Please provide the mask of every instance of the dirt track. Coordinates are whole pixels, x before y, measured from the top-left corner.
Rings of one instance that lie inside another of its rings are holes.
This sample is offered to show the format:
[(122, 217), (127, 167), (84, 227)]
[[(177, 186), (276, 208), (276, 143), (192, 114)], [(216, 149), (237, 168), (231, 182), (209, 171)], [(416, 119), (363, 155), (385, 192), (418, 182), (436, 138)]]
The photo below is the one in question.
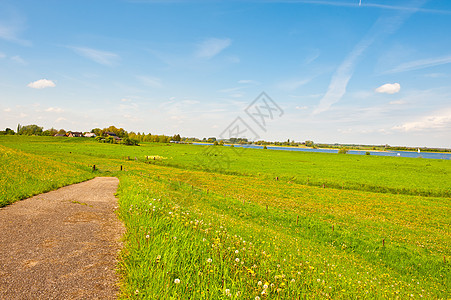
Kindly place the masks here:
[(116, 267), (121, 235), (124, 231), (123, 225), (119, 222), (114, 211), (118, 203), (114, 195), (119, 182), (118, 178), (100, 177), (86, 182), (66, 187), (30, 198), (0, 209), (0, 299), (115, 299), (118, 293)]

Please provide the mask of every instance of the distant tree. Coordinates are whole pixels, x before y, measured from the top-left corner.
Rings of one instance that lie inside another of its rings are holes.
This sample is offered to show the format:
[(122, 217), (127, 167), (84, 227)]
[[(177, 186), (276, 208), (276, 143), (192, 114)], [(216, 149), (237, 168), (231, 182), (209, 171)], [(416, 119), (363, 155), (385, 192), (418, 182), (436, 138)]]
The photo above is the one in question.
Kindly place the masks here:
[(96, 134), (96, 136), (102, 136), (102, 130), (99, 128), (95, 128), (91, 130), (91, 134), (92, 133)]
[(124, 137), (126, 138), (123, 138), (121, 143), (125, 145), (139, 145), (139, 141), (135, 139), (132, 139), (128, 137)]
[(214, 146), (220, 145), (219, 144), (215, 139), (214, 144)]
[(19, 131), (18, 134), (23, 135), (42, 135), (43, 131), (43, 127), (38, 127), (40, 126), (34, 124), (32, 125), (21, 126)]
[(8, 128), (7, 127), (4, 131), (0, 131), (0, 135), (14, 135), (15, 133), (12, 129)]
[(61, 129), (56, 133), (58, 134), (65, 135), (66, 133), (67, 132), (63, 129)]
[(306, 140), (308, 141), (305, 141), (305, 146), (309, 147), (313, 147), (314, 146), (314, 142), (310, 140)]
[(174, 141), (181, 141), (181, 138), (179, 134), (177, 134), (173, 136), (171, 140)]

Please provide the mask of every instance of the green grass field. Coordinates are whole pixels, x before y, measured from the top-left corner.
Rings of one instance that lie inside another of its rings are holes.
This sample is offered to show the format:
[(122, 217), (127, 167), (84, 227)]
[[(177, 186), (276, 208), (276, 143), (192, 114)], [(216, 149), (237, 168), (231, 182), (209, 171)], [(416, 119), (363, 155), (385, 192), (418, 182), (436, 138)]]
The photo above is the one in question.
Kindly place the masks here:
[[(249, 149), (237, 154), (232, 148), (185, 145), (145, 144), (138, 147), (104, 144), (81, 138), (14, 137), (0, 137), (2, 199), (8, 199), (8, 203), (55, 187), (51, 180), (66, 184), (97, 176), (117, 176), (120, 180), (118, 195), (120, 205), (119, 216), (126, 226), (125, 245), (118, 268), (122, 278), (121, 297), (143, 299), (283, 299), (325, 298), (338, 299), (361, 298), (404, 298), (446, 299), (450, 297), (451, 222), (451, 161), (260, 150)], [(24, 189), (21, 193), (11, 193), (11, 186), (19, 185)], [(40, 179), (35, 170), (41, 170), (47, 177)], [(60, 180), (62, 172), (73, 181)], [(94, 163), (99, 171), (89, 171)], [(37, 182), (47, 184), (44, 190)]]

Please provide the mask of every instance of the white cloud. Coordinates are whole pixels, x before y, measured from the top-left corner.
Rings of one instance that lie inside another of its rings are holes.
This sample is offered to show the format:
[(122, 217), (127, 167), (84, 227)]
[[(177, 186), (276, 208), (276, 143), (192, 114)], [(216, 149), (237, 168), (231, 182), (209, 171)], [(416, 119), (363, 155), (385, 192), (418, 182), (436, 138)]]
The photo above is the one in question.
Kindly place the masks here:
[(379, 93), (394, 94), (399, 92), (401, 88), (401, 87), (399, 83), (392, 83), (394, 84), (387, 83), (375, 89), (375, 92)]
[(2, 110), (5, 112), (11, 112), (12, 111), (11, 108), (6, 108)]
[(27, 65), (27, 63), (24, 59), (17, 55), (18, 56), (15, 56), (11, 57), (11, 60), (15, 62), (23, 65)]
[(0, 52), (0, 59), (6, 58), (6, 55), (4, 53)]
[(138, 79), (144, 84), (150, 87), (157, 88), (161, 88), (162, 86), (161, 80), (160, 79), (156, 77), (142, 76), (137, 76)]
[(7, 41), (17, 43), (24, 46), (29, 46), (31, 45), (30, 41), (24, 40), (18, 37), (25, 27), (25, 18), (20, 15), (12, 10), (0, 4), (0, 12), (2, 13), (0, 16), (0, 38)]
[(116, 54), (111, 52), (103, 51), (85, 47), (69, 47), (72, 49), (78, 54), (102, 65), (111, 66), (115, 64), (120, 57)]
[(308, 108), (308, 106), (296, 106), (295, 108), (298, 110), (307, 110)]
[(128, 98), (123, 98), (122, 97), (121, 102), (129, 102), (132, 100)]
[(63, 109), (56, 107), (50, 107), (48, 108), (44, 111), (49, 112), (54, 112), (58, 113), (63, 112)]
[(238, 83), (241, 84), (252, 84), (256, 85), (261, 84), (257, 81), (253, 80), (239, 80)]
[(45, 79), (42, 79), (35, 81), (28, 84), (27, 86), (31, 88), (37, 89), (41, 89), (51, 87), (55, 87), (56, 85), (53, 81)]
[(293, 91), (306, 84), (310, 82), (311, 80), (311, 78), (306, 78), (308, 79), (296, 79), (290, 80), (277, 84), (277, 87), (283, 90), (288, 91)]
[(61, 117), (58, 118), (54, 121), (57, 123), (63, 122), (61, 121), (65, 121), (68, 119)]
[(396, 126), (391, 129), (407, 132), (414, 131), (424, 131), (430, 129), (435, 129), (433, 130), (442, 129), (451, 130), (451, 108), (441, 110), (429, 115), (422, 117), (417, 121), (407, 122), (401, 125)]
[(418, 60), (405, 63), (402, 64), (386, 72), (387, 73), (395, 73), (415, 70), (422, 69), (434, 66), (442, 65), (451, 63), (451, 55), (448, 55), (448, 56), (432, 58)]
[(225, 49), (230, 46), (232, 41), (228, 38), (223, 39), (213, 38), (209, 38), (211, 39), (207, 39), (200, 44), (198, 49), (197, 54), (198, 57), (205, 58), (209, 59), (217, 55)]
[(407, 104), (407, 101), (400, 99), (402, 100), (397, 100), (389, 102), (390, 105), (402, 105)]

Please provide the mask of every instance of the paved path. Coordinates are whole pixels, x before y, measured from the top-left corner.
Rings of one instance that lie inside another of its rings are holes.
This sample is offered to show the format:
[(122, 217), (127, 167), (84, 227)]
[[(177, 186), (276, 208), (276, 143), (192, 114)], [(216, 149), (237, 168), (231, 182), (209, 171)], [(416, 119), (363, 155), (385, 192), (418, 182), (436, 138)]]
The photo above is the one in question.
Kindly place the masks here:
[(118, 252), (121, 246), (120, 239), (124, 231), (123, 226), (118, 220), (114, 211), (118, 203), (114, 195), (119, 182), (118, 178), (100, 177), (92, 180), (33, 197), (0, 209), (0, 299), (114, 299), (118, 295), (116, 268)]

